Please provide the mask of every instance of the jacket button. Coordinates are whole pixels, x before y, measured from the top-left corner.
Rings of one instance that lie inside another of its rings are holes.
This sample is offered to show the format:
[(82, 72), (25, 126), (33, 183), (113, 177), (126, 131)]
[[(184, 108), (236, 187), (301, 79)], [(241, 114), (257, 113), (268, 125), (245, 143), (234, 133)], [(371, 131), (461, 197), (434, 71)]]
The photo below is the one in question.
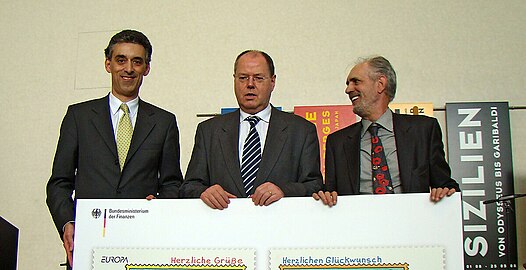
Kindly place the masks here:
[(117, 189), (116, 192), (118, 194), (122, 193), (121, 192), (121, 189)]

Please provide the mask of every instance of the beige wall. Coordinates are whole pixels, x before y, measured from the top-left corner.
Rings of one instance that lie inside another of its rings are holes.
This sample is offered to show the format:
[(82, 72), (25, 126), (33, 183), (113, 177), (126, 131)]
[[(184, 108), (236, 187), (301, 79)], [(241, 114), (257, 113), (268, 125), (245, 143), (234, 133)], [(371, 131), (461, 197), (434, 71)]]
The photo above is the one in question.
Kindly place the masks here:
[[(433, 102), (436, 107), (444, 107), (445, 102), (464, 101), (509, 101), (511, 106), (526, 105), (525, 84), (526, 64), (526, 6), (524, 0), (504, 1), (367, 1), (336, 0), (330, 1), (136, 1), (3, 1), (0, 5), (0, 60), (1, 119), (0, 172), (2, 178), (0, 186), (0, 214), (21, 229), (20, 242), (19, 269), (56, 269), (65, 256), (45, 204), (45, 189), (57, 141), (60, 122), (69, 104), (105, 95), (108, 91), (109, 77), (103, 70), (103, 50), (113, 32), (126, 28), (141, 29), (150, 39), (154, 48), (152, 69), (141, 90), (142, 98), (177, 114), (181, 133), (182, 167), (185, 171), (190, 156), (196, 126), (202, 119), (195, 114), (217, 112), (219, 107), (236, 106), (232, 91), (232, 66), (235, 56), (243, 50), (253, 48), (265, 50), (275, 59), (278, 78), (272, 101), (290, 111), (296, 105), (349, 104), (343, 92), (346, 71), (358, 56), (381, 54), (390, 59), (399, 76), (399, 91), (395, 102)], [(526, 193), (526, 159), (525, 132), (526, 110), (511, 111), (516, 192)], [(520, 263), (526, 262), (526, 199), (517, 204)], [(445, 128), (444, 112), (438, 112), (437, 117)]]

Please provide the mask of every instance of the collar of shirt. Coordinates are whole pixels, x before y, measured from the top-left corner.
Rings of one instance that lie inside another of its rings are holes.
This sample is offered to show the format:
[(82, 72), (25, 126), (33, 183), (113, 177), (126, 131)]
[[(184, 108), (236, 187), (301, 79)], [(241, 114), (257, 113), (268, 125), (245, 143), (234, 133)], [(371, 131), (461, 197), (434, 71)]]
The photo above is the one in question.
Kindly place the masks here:
[[(264, 109), (254, 115), (261, 118), (260, 122), (256, 125), (256, 129), (258, 133), (260, 138), (261, 148), (262, 153), (263, 153), (265, 145), (267, 132), (268, 130), (271, 113), (272, 108), (270, 104)], [(242, 163), (242, 156), (244, 144), (245, 141), (250, 129), (250, 125), (248, 121), (244, 121), (244, 119), (251, 115), (247, 113), (240, 110), (239, 129), (239, 137), (238, 148), (240, 167)]]
[[(271, 105), (269, 104), (266, 108), (252, 116), (257, 116), (260, 118), (260, 119), (268, 124), (270, 120), (271, 112)], [(240, 123), (241, 123), (248, 117), (252, 115), (245, 112), (240, 109)]]
[(138, 111), (139, 98), (137, 97), (134, 99), (130, 101), (126, 102), (122, 102), (111, 93), (110, 94), (109, 102), (110, 110), (111, 114), (115, 116), (115, 115), (119, 113), (120, 107), (121, 104), (124, 103), (128, 106), (130, 114), (130, 119), (135, 119), (135, 117)]
[[(393, 130), (392, 111), (388, 108), (384, 114), (374, 123), (376, 123), (383, 128), (389, 132), (391, 133), (395, 132)], [(361, 138), (363, 138), (369, 128), (369, 127), (373, 122), (370, 121), (362, 118), (362, 123)]]

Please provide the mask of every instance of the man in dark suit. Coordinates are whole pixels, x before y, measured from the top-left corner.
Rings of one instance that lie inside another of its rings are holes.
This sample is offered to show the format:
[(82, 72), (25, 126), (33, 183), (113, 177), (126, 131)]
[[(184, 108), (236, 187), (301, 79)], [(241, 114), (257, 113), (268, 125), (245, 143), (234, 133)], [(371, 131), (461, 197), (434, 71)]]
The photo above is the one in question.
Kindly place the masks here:
[[(346, 82), (347, 86), (346, 92), (353, 104), (353, 111), (362, 118), (361, 121), (328, 136), (326, 148), (326, 161), (325, 190), (313, 194), (314, 198), (330, 206), (336, 204), (338, 195), (370, 194), (377, 193), (425, 193), (430, 192), (430, 200), (437, 202), (459, 190), (458, 183), (451, 178), (451, 170), (445, 159), (441, 129), (436, 119), (424, 116), (402, 115), (394, 113), (388, 108), (388, 104), (394, 99), (396, 88), (396, 74), (388, 60), (379, 56), (361, 60), (351, 71)], [(383, 148), (383, 157), (386, 161), (387, 165), (381, 167), (388, 172), (380, 177), (373, 177), (375, 160), (381, 160), (371, 156), (371, 145), (375, 145), (375, 150)], [(369, 130), (371, 126), (375, 126), (381, 143), (380, 148), (371, 140), (373, 136)], [(390, 176), (387, 182), (383, 180), (384, 175)], [(386, 183), (384, 188), (377, 183)]]
[[(112, 86), (111, 93), (105, 97), (69, 106), (61, 126), (59, 139), (53, 164), (52, 173), (47, 185), (47, 204), (58, 231), (63, 240), (70, 265), (72, 260), (75, 212), (75, 202), (72, 198), (73, 191), (75, 199), (118, 198), (177, 198), (182, 179), (180, 167), (180, 157), (179, 134), (175, 115), (143, 101), (138, 96), (143, 77), (149, 74), (152, 49), (149, 39), (141, 33), (133, 30), (125, 30), (112, 37), (106, 50), (105, 68), (112, 77)], [(126, 134), (120, 131), (128, 131), (126, 140)]]
[[(194, 198), (200, 197), (209, 207), (216, 209), (227, 208), (231, 198), (244, 197), (251, 197), (255, 205), (269, 205), (285, 196), (309, 196), (321, 188), (322, 178), (319, 165), (319, 147), (315, 126), (301, 117), (275, 109), (270, 103), (270, 97), (275, 85), (276, 78), (273, 61), (265, 52), (250, 50), (239, 54), (234, 65), (234, 90), (240, 109), (228, 114), (216, 117), (200, 123), (196, 132), (194, 148), (181, 191), (181, 197)], [(257, 143), (251, 145), (250, 140), (257, 137)], [(252, 156), (258, 156), (257, 161), (253, 161)], [(250, 119), (257, 119), (253, 125)], [(249, 166), (253, 163), (260, 165)], [(249, 151), (255, 149), (254, 153)]]

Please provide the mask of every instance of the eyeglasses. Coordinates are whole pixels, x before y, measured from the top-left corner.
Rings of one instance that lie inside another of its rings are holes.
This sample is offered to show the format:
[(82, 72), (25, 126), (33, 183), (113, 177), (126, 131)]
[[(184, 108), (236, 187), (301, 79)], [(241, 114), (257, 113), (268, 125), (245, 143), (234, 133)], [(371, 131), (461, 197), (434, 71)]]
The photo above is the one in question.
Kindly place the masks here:
[(256, 83), (261, 83), (269, 78), (261, 75), (234, 75), (234, 79), (235, 78), (240, 82), (244, 83), (248, 82), (252, 77), (252, 80)]

